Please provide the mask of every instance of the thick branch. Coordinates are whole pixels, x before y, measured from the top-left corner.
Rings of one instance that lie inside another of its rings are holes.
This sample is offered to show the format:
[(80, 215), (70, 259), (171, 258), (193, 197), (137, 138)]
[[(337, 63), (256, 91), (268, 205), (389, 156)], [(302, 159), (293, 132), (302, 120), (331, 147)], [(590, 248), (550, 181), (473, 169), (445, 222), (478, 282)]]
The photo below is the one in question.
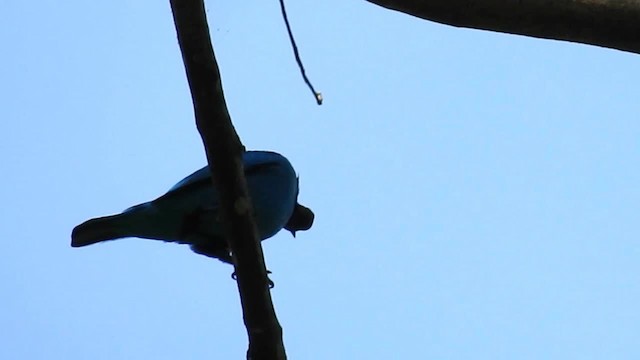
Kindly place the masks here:
[(230, 119), (224, 98), (220, 76), (209, 35), (209, 30), (202, 0), (170, 0), (176, 29), (193, 101), (197, 127), (203, 139), (209, 165), (213, 174), (213, 183), (219, 191), (222, 219), (232, 252), (234, 260), (245, 323), (249, 338), (248, 359), (286, 359), (282, 339), (282, 330), (277, 320), (269, 292), (268, 281), (262, 250), (254, 221), (241, 159), (241, 155), (244, 149)]
[(640, 0), (467, 0), (366, 0), (375, 4), (422, 18), (449, 25), (524, 35), (534, 37), (570, 41), (617, 49), (631, 52), (640, 53)]

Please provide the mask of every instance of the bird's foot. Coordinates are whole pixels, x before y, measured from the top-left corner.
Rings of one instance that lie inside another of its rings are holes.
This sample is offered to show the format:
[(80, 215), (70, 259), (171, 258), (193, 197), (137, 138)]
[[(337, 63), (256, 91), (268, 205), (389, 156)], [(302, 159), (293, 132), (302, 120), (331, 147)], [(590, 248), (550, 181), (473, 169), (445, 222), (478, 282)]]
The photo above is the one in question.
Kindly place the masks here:
[[(272, 273), (271, 271), (267, 270), (266, 273), (267, 271), (267, 278), (269, 289), (273, 289), (275, 285), (275, 284), (268, 276), (268, 275)], [(235, 271), (231, 274), (231, 277), (232, 279), (237, 281), (237, 275)]]

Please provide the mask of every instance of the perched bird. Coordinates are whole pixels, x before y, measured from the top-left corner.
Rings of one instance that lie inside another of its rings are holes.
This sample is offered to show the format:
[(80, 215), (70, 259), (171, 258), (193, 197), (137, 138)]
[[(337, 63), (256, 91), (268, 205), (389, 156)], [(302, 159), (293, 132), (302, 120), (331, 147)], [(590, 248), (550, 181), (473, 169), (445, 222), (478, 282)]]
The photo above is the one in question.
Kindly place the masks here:
[[(183, 244), (190, 244), (194, 252), (218, 259), (227, 263), (232, 263), (232, 259), (219, 218), (219, 204), (217, 192), (212, 183), (210, 169), (206, 166), (175, 184), (167, 193), (152, 201), (130, 207), (120, 214), (91, 219), (73, 228), (71, 246), (80, 247), (104, 241), (130, 237), (154, 239)], [(310, 229), (314, 220), (314, 214), (310, 209), (298, 203), (299, 181), (291, 164), (285, 157), (275, 152), (259, 151), (248, 151), (243, 154), (243, 162), (245, 175), (252, 202), (258, 233), (261, 240), (271, 237), (284, 228), (290, 231), (295, 238), (295, 231)]]

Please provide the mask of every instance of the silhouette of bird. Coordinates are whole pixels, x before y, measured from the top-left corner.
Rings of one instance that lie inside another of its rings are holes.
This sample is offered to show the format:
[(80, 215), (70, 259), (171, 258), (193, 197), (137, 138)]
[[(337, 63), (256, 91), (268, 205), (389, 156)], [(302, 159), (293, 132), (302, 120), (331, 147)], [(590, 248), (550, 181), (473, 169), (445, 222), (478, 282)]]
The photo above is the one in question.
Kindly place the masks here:
[[(217, 191), (213, 186), (209, 167), (205, 166), (174, 185), (167, 193), (152, 201), (133, 206), (119, 214), (91, 219), (75, 227), (72, 232), (71, 247), (81, 247), (104, 241), (130, 237), (153, 239), (190, 245), (194, 252), (221, 260), (227, 263), (232, 263), (231, 253), (224, 236), (219, 216), (220, 209)], [(285, 157), (275, 152), (261, 151), (248, 151), (243, 154), (243, 164), (249, 192), (251, 197), (258, 233), (261, 240), (270, 238), (283, 228), (291, 232), (295, 238), (295, 231), (308, 230), (313, 225), (314, 213), (308, 208), (298, 203), (299, 181), (291, 164)]]

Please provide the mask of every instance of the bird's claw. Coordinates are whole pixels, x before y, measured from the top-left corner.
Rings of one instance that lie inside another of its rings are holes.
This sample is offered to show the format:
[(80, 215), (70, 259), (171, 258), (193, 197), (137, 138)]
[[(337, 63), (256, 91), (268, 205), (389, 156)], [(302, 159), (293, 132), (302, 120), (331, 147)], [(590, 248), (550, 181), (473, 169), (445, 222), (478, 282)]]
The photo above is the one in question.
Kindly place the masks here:
[(272, 273), (270, 270), (266, 270), (267, 276), (267, 278), (269, 289), (273, 289), (275, 287), (275, 283), (270, 279), (268, 275)]
[[(275, 283), (268, 277), (268, 275), (272, 273), (270, 270), (265, 271), (267, 272), (267, 278), (269, 289), (273, 289), (275, 287)], [(237, 275), (235, 271), (231, 274), (231, 277), (232, 279), (237, 281)]]

